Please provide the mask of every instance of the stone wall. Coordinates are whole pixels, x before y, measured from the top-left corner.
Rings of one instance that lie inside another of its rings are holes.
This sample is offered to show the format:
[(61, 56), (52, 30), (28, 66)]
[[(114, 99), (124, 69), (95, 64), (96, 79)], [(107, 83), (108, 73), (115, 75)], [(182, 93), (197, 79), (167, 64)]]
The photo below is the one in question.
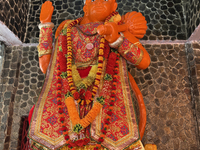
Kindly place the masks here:
[[(198, 10), (200, 9), (200, 4), (198, 0), (175, 0), (171, 1), (149, 0), (117, 0), (118, 4), (118, 12), (123, 16), (126, 12), (133, 11), (137, 11), (142, 13), (145, 17), (147, 21), (148, 28), (147, 33), (143, 39), (146, 40), (157, 40), (155, 39), (164, 40), (176, 40), (174, 39), (183, 40), (188, 39), (195, 29), (199, 24), (200, 14)], [(18, 36), (21, 41), (27, 43), (31, 42), (33, 43), (37, 43), (39, 35), (39, 30), (37, 26), (39, 23), (39, 17), (40, 13), (41, 5), (45, 0), (36, 0), (32, 1), (24, 0), (8, 0), (0, 2), (0, 19), (14, 34)], [(83, 16), (83, 4), (82, 0), (78, 0), (74, 1), (70, 0), (58, 0), (52, 1), (55, 9), (53, 14), (52, 21), (55, 25), (56, 29), (63, 20), (77, 18)], [(26, 26), (29, 29), (26, 36)]]
[[(19, 47), (7, 47), (5, 51), (5, 55), (4, 59), (3, 68), (1, 76), (0, 92), (1, 90), (0, 110), (0, 149), (8, 150), (9, 149), (10, 141), (13, 137), (11, 137), (11, 129), (13, 121), (17, 119), (18, 123), (19, 123), (21, 118), (13, 118), (13, 109), (15, 101), (15, 96), (18, 88), (18, 84), (19, 70), (21, 62), (22, 55), (22, 49)], [(15, 144), (18, 140), (17, 139), (18, 137), (15, 138)]]
[[(186, 49), (188, 61), (189, 67), (189, 74), (191, 78), (191, 89), (192, 103), (192, 107), (195, 109), (194, 114), (194, 115), (197, 120), (196, 119), (199, 129), (197, 130), (200, 131), (200, 43), (196, 41), (197, 42), (189, 43), (187, 45), (187, 49)], [(200, 132), (198, 133), (199, 139), (200, 137)]]
[[(193, 98), (191, 92), (193, 89), (191, 85), (191, 81), (185, 48), (187, 48), (184, 43), (179, 44), (145, 44), (145, 47), (150, 55), (151, 59), (151, 65), (145, 70), (139, 70), (129, 64), (129, 70), (133, 76), (141, 91), (143, 96), (147, 111), (147, 124), (144, 136), (142, 140), (144, 144), (149, 143), (155, 143), (160, 150), (198, 150), (198, 132), (196, 118), (198, 118), (192, 114), (198, 110), (194, 107)], [(22, 117), (28, 115), (30, 109), (36, 102), (43, 84), (45, 76), (43, 75), (38, 66), (38, 59), (36, 46), (30, 46), (9, 47), (6, 48), (6, 53), (2, 78), (2, 98), (0, 104), (0, 122), (1, 124), (0, 137), (3, 142), (3, 148), (0, 144), (0, 150), (4, 148), (5, 150), (9, 149), (16, 150), (20, 143), (18, 140), (19, 139), (20, 123)], [(196, 44), (193, 44), (192, 48), (196, 49)]]
[(26, 29), (28, 14), (28, 9), (29, 5), (28, 0), (1, 0), (0, 3), (0, 21), (2, 21), (14, 34), (18, 36), (21, 41), (24, 42), (25, 37)]
[[(4, 56), (5, 46), (3, 42), (0, 42), (0, 64), (3, 64)], [(4, 65), (0, 65), (0, 75), (2, 70), (3, 66)]]
[[(145, 17), (147, 21), (148, 28), (147, 33), (143, 39), (146, 40), (157, 40), (155, 39), (164, 40), (173, 40), (177, 39), (182, 40), (188, 39), (186, 37), (186, 26), (184, 16), (182, 1), (180, 0), (169, 1), (151, 0), (117, 0), (118, 4), (118, 8), (117, 11), (121, 14), (119, 15), (124, 15), (126, 12), (135, 11), (141, 12)], [(55, 1), (52, 1), (53, 5), (55, 9), (53, 14), (52, 21), (55, 25), (55, 30), (61, 22), (67, 19), (74, 19), (83, 16), (83, 10), (82, 12), (83, 4), (82, 0), (75, 0), (77, 1), (69, 0), (59, 0)], [(26, 42), (37, 43), (39, 35), (39, 30), (37, 26), (40, 22), (39, 19), (42, 1), (38, 0), (33, 0), (35, 1), (31, 1), (31, 5), (29, 18), (28, 29), (27, 35)]]
[(192, 33), (194, 32), (195, 28), (199, 25), (200, 21), (200, 11), (199, 13), (200, 7), (200, 1), (198, 0), (183, 0), (183, 5), (185, 10), (184, 11), (186, 19), (186, 23), (187, 27), (186, 30), (187, 34), (187, 38), (189, 38)]

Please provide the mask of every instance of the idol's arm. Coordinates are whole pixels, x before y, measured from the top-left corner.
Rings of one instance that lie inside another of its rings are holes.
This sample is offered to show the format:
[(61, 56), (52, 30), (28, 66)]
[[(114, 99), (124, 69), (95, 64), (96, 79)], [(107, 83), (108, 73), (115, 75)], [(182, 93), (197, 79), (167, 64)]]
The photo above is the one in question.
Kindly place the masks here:
[[(115, 22), (110, 22), (103, 25), (98, 26), (97, 29), (98, 34), (103, 35), (107, 41), (108, 41), (111, 48), (117, 48), (120, 54), (131, 63), (135, 65), (137, 68), (141, 69), (145, 69), (149, 66), (150, 62), (150, 58), (149, 55), (143, 46), (140, 44), (139, 39), (143, 38), (143, 37), (146, 32), (147, 27), (147, 23), (144, 16), (140, 13), (134, 11), (126, 14), (127, 15), (122, 16), (121, 23)], [(117, 16), (115, 16), (115, 18), (120, 18)], [(121, 35), (118, 33), (122, 33)]]
[(148, 53), (146, 50), (139, 41), (145, 34), (147, 29), (147, 23), (144, 16), (140, 13), (133, 11), (134, 12), (129, 12), (122, 16), (122, 21), (127, 27), (127, 29), (123, 31), (122, 32), (124, 36), (124, 40), (122, 44), (119, 48), (119, 53), (125, 58), (132, 64), (136, 66), (137, 68), (142, 69), (146, 69), (150, 64), (150, 58)]
[(131, 38), (132, 42), (130, 42), (128, 38), (125, 38), (128, 36), (124, 37), (124, 40), (120, 47), (119, 46), (118, 51), (121, 55), (122, 56), (129, 62), (137, 67), (137, 68), (142, 69), (146, 69), (150, 64), (150, 58), (148, 52), (146, 50), (139, 41), (140, 40), (137, 40), (133, 41), (134, 38)]
[(50, 61), (52, 49), (52, 28), (44, 27), (43, 26), (40, 30), (39, 43), (37, 48), (38, 48), (39, 65), (42, 72), (45, 74)]
[(53, 4), (49, 1), (46, 1), (42, 6), (40, 16), (40, 21), (41, 23), (39, 25), (40, 32), (39, 39), (38, 52), (39, 60), (39, 64), (41, 71), (45, 74), (50, 61), (52, 48), (52, 28), (55, 26), (53, 25), (55, 24), (51, 23), (51, 19), (54, 8), (52, 5)]

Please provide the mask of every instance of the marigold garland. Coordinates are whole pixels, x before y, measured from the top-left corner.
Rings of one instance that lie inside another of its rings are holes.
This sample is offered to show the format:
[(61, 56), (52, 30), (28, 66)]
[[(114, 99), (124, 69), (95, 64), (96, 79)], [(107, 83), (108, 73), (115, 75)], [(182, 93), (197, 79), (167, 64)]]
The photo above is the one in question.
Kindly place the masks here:
[[(115, 103), (116, 89), (117, 81), (117, 77), (119, 70), (119, 57), (120, 55), (115, 53), (114, 55), (116, 55), (116, 60), (114, 72), (113, 77), (113, 82), (111, 92), (113, 94), (111, 94), (109, 110), (108, 109), (107, 115), (104, 121), (105, 124), (103, 125), (103, 129), (101, 130), (102, 134), (100, 136), (98, 140), (95, 148), (93, 149), (95, 150), (99, 150), (97, 149), (101, 148), (101, 144), (104, 140), (105, 136), (107, 132), (108, 126), (110, 123), (112, 113), (113, 109), (114, 101)], [(113, 56), (109, 57), (111, 56), (108, 57), (110, 58)]]
[[(73, 96), (77, 96), (77, 92), (75, 87), (76, 83), (74, 81), (73, 83), (72, 70), (72, 48), (71, 33), (71, 29), (74, 25), (79, 23), (79, 21), (83, 18), (80, 18), (70, 23), (66, 30), (63, 30), (63, 35), (60, 35), (61, 40), (61, 45), (57, 45), (59, 46), (59, 50), (57, 58), (57, 63), (58, 61), (57, 68), (57, 99), (59, 116), (64, 137), (69, 148), (76, 149), (72, 147), (72, 142), (70, 145), (70, 138), (69, 140), (68, 130), (65, 123), (65, 119), (64, 117), (61, 99), (61, 78), (59, 78), (60, 75), (63, 79), (67, 77), (68, 85), (63, 85), (70, 88), (70, 91)], [(103, 103), (103, 101), (99, 102), (95, 102), (92, 108), (88, 113), (83, 119), (80, 119), (79, 115), (74, 102), (74, 98), (70, 96), (65, 99), (65, 103), (67, 107), (70, 118), (73, 123), (74, 124), (79, 126), (79, 122), (82, 127), (86, 128), (96, 117), (99, 113), (102, 107)], [(90, 98), (89, 103), (93, 99), (91, 95), (95, 96), (100, 82), (104, 57), (107, 58), (109, 53), (108, 49), (108, 45), (105, 46), (105, 38), (101, 37), (99, 50), (98, 65), (96, 73), (96, 76), (94, 80), (94, 86), (93, 84), (92, 94), (88, 93), (86, 98)], [(112, 97), (108, 113), (107, 114), (109, 115), (106, 117), (107, 121), (105, 121), (104, 130), (102, 130), (102, 134), (103, 133), (100, 137), (98, 141), (97, 148), (101, 146), (100, 143), (103, 142), (103, 138), (104, 138), (106, 133), (106, 129), (108, 128), (109, 121), (111, 118), (111, 113), (109, 113), (110, 111), (111, 112), (113, 107), (114, 101), (113, 97)], [(106, 19), (105, 24), (109, 21), (111, 17), (119, 13), (115, 12), (114, 12)], [(115, 89), (113, 88), (112, 91), (113, 94), (110, 96), (113, 96), (116, 92), (115, 93), (116, 87)], [(115, 86), (116, 86), (116, 81), (118, 80), (113, 80), (113, 87)], [(84, 143), (81, 145), (83, 146), (88, 143), (88, 141)], [(117, 69), (113, 71), (117, 74)], [(112, 77), (115, 79), (117, 76)], [(65, 92), (67, 91), (66, 89)]]
[[(72, 49), (71, 32), (71, 28), (81, 20), (81, 18), (79, 18), (71, 23), (67, 28), (67, 32), (62, 32), (67, 35), (61, 35), (61, 43), (60, 43), (62, 47), (59, 47), (59, 52), (58, 54), (59, 60), (62, 64), (61, 71), (65, 73), (67, 73), (67, 78), (70, 89), (70, 92), (77, 98), (79, 98), (75, 86), (74, 87), (75, 82), (73, 82), (72, 71), (73, 70), (72, 65)], [(95, 103), (91, 110), (89, 111), (93, 113), (88, 113), (81, 121), (79, 115), (74, 102), (74, 98), (69, 95), (71, 94), (66, 94), (66, 98), (65, 103), (67, 107), (69, 115), (73, 125), (77, 127), (76, 125), (80, 123), (81, 126), (86, 127), (94, 120), (99, 113), (102, 106), (101, 104), (97, 103)], [(95, 73), (93, 72), (96, 72), (95, 80), (93, 79), (95, 84), (94, 85), (92, 91), (92, 95), (95, 95), (98, 88), (99, 82), (100, 84), (100, 79), (102, 71), (103, 55), (105, 39), (102, 37), (100, 41), (99, 56), (98, 61), (98, 65), (97, 70), (94, 71), (94, 69), (91, 70), (91, 74), (89, 74), (89, 78), (93, 78)], [(87, 103), (91, 103), (89, 102), (93, 100), (89, 92), (86, 95), (89, 100), (87, 98)], [(66, 62), (66, 58), (63, 57), (65, 56), (67, 57), (67, 61)], [(59, 110), (60, 113), (62, 113), (62, 109), (61, 111)], [(67, 65), (63, 65), (67, 63)], [(60, 95), (61, 97), (61, 93), (59, 93)], [(87, 84), (87, 82), (84, 83)], [(76, 75), (76, 70), (75, 73)]]
[(56, 65), (57, 69), (57, 82), (56, 86), (57, 92), (57, 97), (58, 111), (61, 124), (60, 125), (62, 129), (63, 135), (66, 141), (66, 144), (68, 144), (69, 139), (68, 130), (65, 123), (65, 118), (63, 112), (64, 114), (62, 106), (62, 101), (60, 100), (62, 100), (61, 96), (60, 92), (61, 94), (61, 85), (60, 87), (61, 83), (61, 78), (59, 78), (61, 74), (60, 70), (60, 66), (58, 58), (57, 59), (57, 67)]

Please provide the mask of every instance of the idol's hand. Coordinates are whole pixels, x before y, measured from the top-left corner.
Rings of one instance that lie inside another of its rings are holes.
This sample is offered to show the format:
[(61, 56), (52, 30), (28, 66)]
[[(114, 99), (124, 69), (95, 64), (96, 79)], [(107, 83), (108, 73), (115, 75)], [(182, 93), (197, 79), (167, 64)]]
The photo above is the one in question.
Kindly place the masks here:
[(146, 25), (147, 23), (144, 16), (140, 13), (133, 11), (134, 12), (129, 12), (124, 15), (126, 16), (122, 16), (122, 20), (123, 24), (125, 24), (126, 25), (128, 30), (124, 31), (127, 32), (129, 32), (135, 37), (138, 39), (139, 39), (143, 38), (144, 34), (145, 34), (147, 29), (147, 25)]
[(52, 5), (52, 2), (48, 1), (46, 1), (46, 2), (42, 4), (40, 15), (40, 22), (43, 23), (51, 22), (51, 20), (54, 8)]
[(103, 35), (108, 42), (111, 43), (112, 43), (118, 39), (120, 35), (119, 32), (125, 31), (127, 28), (127, 26), (125, 25), (118, 25), (114, 22), (110, 22), (104, 25), (100, 25), (97, 27), (97, 31), (99, 35)]

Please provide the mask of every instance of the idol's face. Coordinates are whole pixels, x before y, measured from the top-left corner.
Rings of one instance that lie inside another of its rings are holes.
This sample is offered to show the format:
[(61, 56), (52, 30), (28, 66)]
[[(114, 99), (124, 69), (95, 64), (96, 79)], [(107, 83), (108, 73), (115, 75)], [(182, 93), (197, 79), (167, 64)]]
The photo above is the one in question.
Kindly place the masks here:
[(87, 16), (91, 22), (101, 21), (105, 21), (106, 18), (113, 12), (117, 9), (117, 2), (116, 4), (115, 0), (86, 0), (86, 1), (85, 5), (83, 9), (85, 14), (85, 16)]

